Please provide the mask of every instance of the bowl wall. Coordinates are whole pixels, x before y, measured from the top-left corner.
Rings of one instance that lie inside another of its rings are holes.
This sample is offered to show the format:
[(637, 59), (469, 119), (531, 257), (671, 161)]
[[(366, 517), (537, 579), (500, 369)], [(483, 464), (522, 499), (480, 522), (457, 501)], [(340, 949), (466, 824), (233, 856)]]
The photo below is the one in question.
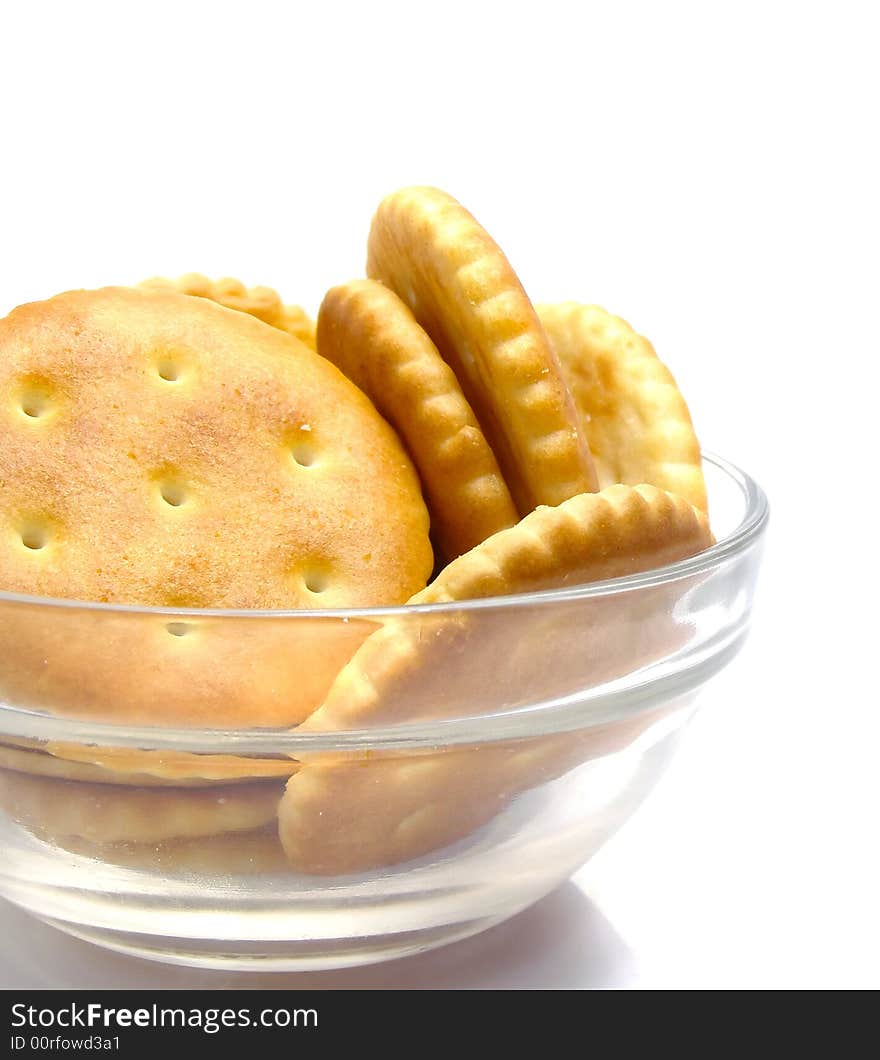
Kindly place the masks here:
[[(319, 969), (399, 956), (466, 936), (516, 913), (570, 876), (631, 814), (660, 776), (705, 684), (736, 653), (747, 632), (766, 516), (764, 497), (750, 479), (709, 457), (705, 464), (716, 547), (664, 570), (601, 584), (456, 606), (304, 614), (242, 614), (103, 607), (0, 595), (0, 892), (29, 911), (78, 935), (126, 951), (202, 966)], [(323, 700), (332, 684), (335, 710), (328, 723), (305, 733), (292, 727)]]

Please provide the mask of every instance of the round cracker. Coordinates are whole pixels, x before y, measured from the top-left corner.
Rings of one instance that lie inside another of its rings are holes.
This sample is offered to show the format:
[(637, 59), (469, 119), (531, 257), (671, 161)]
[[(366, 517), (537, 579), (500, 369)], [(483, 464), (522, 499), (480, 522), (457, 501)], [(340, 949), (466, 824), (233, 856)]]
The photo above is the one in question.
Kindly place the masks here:
[(154, 277), (142, 282), (141, 287), (175, 290), (188, 295), (206, 298), (228, 308), (247, 313), (273, 326), (294, 336), (312, 349), (316, 350), (316, 332), (315, 323), (301, 306), (283, 304), (278, 292), (267, 286), (246, 287), (239, 279), (227, 277), (213, 281), (202, 274), (193, 272), (174, 279), (163, 277)]
[(76, 836), (98, 842), (124, 842), (147, 843), (259, 829), (274, 820), (283, 785), (272, 781), (194, 789), (150, 788), (143, 789), (58, 779), (2, 770), (0, 774), (0, 804), (13, 820), (45, 836)]
[[(304, 730), (331, 731), (492, 712), (581, 689), (637, 668), (655, 645), (649, 631), (656, 617), (666, 643), (667, 597), (681, 594), (684, 582), (666, 588), (540, 607), (410, 615), (390, 620), (366, 640), (335, 680), (324, 703), (303, 724)], [(497, 534), (446, 567), (430, 586), (409, 600), (411, 605), (444, 603), (570, 587), (659, 568), (699, 552), (713, 543), (706, 516), (681, 498), (649, 485), (614, 485), (596, 494), (582, 494), (553, 508), (541, 507), (514, 527)], [(584, 651), (584, 638), (602, 646)], [(491, 659), (495, 653), (506, 662), (500, 669)]]
[(319, 310), (317, 330), (319, 352), (362, 389), (401, 436), (419, 472), (439, 546), (447, 560), (454, 559), (498, 531), (516, 524), (517, 513), (495, 458), (455, 376), (404, 303), (391, 290), (372, 280), (357, 280), (330, 289)]
[(299, 872), (317, 875), (340, 875), (358, 873), (405, 862), (441, 849), (473, 833), (503, 811), (517, 794), (551, 781), (586, 762), (625, 750), (669, 712), (656, 711), (611, 724), (539, 738), (456, 748), (404, 757), (380, 756), (358, 760), (324, 761), (307, 766), (297, 783), (290, 782), (279, 806), (279, 835), (290, 864)]
[(0, 458), (0, 509), (4, 541), (0, 553), (0, 584), (7, 590), (53, 597), (159, 606), (257, 609), (367, 606), (403, 602), (426, 578), (433, 564), (417, 475), (394, 433), (360, 392), (323, 358), (251, 317), (172, 292), (108, 288), (74, 292), (18, 308), (0, 324), (0, 416), (4, 442)]
[(409, 307), (454, 372), (494, 452), (520, 514), (525, 515), (541, 504), (555, 505), (579, 493), (598, 488), (588, 446), (559, 364), (525, 291), (499, 247), (471, 215), (454, 198), (434, 188), (406, 188), (383, 199), (373, 220), (368, 243), (367, 274), (391, 287)]
[[(302, 726), (309, 731), (330, 731), (508, 711), (578, 694), (593, 686), (632, 673), (684, 646), (694, 631), (675, 617), (675, 603), (694, 586), (692, 578), (629, 593), (511, 608), (419, 614), (393, 619), (369, 638), (339, 676), (323, 705)], [(279, 808), (279, 833), (292, 864), (302, 872), (355, 872), (419, 856), (469, 833), (501, 810), (515, 793), (547, 781), (585, 761), (627, 747), (655, 718), (644, 715), (564, 734), (403, 759), (382, 756), (364, 762), (340, 755), (311, 757), (289, 781)], [(411, 604), (443, 603), (568, 586), (654, 569), (698, 552), (713, 543), (705, 515), (681, 499), (650, 486), (617, 486), (534, 512), (515, 528), (499, 533), (447, 567)]]
[(628, 484), (648, 483), (677, 494), (704, 512), (708, 509), (700, 449), (687, 406), (672, 375), (647, 339), (635, 332), (627, 322), (597, 306), (568, 302), (537, 307), (539, 317), (558, 357), (576, 403), (586, 423), (587, 436), (601, 487), (617, 482)]
[[(247, 315), (174, 292), (112, 288), (69, 293), (15, 310), (0, 326), (0, 587), (20, 593), (87, 600), (185, 607), (314, 609), (400, 603), (425, 581), (434, 563), (418, 478), (397, 437), (362, 393), (333, 366), (288, 336)], [(22, 602), (4, 607), (1, 622), (0, 690), (13, 702), (76, 714), (207, 725), (290, 725), (308, 715), (369, 628), (337, 620), (219, 619), (41, 607)]]

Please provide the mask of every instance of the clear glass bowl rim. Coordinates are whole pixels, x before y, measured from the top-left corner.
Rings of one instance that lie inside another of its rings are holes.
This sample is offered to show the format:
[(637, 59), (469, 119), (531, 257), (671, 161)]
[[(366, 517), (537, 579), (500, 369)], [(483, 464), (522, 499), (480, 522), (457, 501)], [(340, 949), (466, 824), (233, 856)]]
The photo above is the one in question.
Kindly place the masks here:
[[(543, 702), (535, 707), (471, 717), (326, 733), (283, 730), (178, 729), (165, 727), (118, 725), (63, 717), (0, 704), (0, 734), (34, 739), (210, 754), (257, 754), (278, 756), (317, 753), (447, 746), (529, 737), (585, 726), (584, 701), (590, 701), (589, 725), (605, 724), (642, 710), (656, 695), (653, 681), (634, 690), (586, 692), (578, 701), (577, 714), (572, 711), (571, 697)], [(748, 473), (717, 455), (704, 451), (701, 458), (731, 479), (744, 497), (745, 509), (739, 524), (712, 547), (686, 560), (630, 576), (560, 589), (448, 603), (370, 608), (294, 610), (189, 609), (103, 603), (33, 596), (0, 591), (0, 603), (157, 616), (177, 616), (191, 620), (201, 617), (258, 620), (337, 619), (386, 619), (404, 616), (530, 607), (602, 597), (671, 583), (716, 568), (748, 551), (761, 538), (769, 518), (769, 504), (763, 490)], [(547, 712), (556, 712), (552, 725)]]

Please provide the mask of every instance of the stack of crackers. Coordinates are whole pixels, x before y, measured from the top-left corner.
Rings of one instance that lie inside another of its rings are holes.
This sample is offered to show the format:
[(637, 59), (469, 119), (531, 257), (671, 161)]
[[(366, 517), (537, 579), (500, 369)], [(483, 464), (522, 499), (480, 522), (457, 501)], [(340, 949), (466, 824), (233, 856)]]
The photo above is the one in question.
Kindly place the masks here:
[[(0, 694), (6, 701), (72, 717), (175, 727), (289, 729), (330, 732), (490, 713), (568, 693), (628, 672), (679, 646), (681, 636), (662, 588), (625, 605), (611, 598), (531, 608), (405, 610), (388, 618), (320, 616), (320, 611), (458, 602), (575, 586), (664, 566), (712, 545), (699, 449), (686, 403), (649, 343), (620, 319), (593, 305), (532, 305), (501, 249), (463, 206), (438, 189), (418, 187), (395, 192), (379, 205), (368, 237), (367, 276), (328, 290), (315, 321), (270, 289), (196, 275), (92, 291), (74, 291), (15, 309), (0, 325), (0, 588), (23, 597), (0, 610)], [(53, 841), (110, 851), (164, 848), (169, 861), (341, 874), (423, 856), (478, 828), (518, 793), (635, 739), (646, 720), (620, 728), (396, 757), (322, 754), (294, 762), (280, 754), (260, 759), (7, 740), (0, 748), (0, 796), (14, 818)], [(60, 600), (164, 609), (133, 614), (113, 606), (58, 606)], [(307, 610), (292, 620), (256, 613)], [(188, 613), (192, 608), (236, 611), (222, 616)]]

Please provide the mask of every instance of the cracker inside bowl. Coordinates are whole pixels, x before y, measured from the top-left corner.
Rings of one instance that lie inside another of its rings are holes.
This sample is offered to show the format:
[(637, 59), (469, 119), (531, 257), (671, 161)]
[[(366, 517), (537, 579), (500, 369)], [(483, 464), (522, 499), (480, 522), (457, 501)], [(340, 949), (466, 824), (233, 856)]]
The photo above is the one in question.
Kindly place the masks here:
[(0, 832), (7, 857), (0, 888), (15, 901), (81, 936), (132, 952), (206, 966), (326, 967), (398, 956), (471, 934), (535, 901), (586, 860), (632, 811), (658, 778), (704, 683), (732, 656), (745, 635), (767, 507), (756, 486), (721, 460), (704, 463), (719, 541), (709, 531), (697, 445), (683, 398), (647, 343), (602, 311), (571, 304), (535, 310), (500, 249), (462, 205), (437, 189), (415, 187), (381, 203), (368, 238), (368, 278), (334, 287), (322, 306), (313, 350), (298, 341), (275, 291), (201, 276), (65, 295), (19, 308), (0, 324), (0, 502)]
[[(7, 442), (0, 451), (0, 586), (12, 593), (110, 604), (254, 610), (317, 609), (401, 602), (423, 587), (433, 564), (427, 514), (413, 467), (396, 436), (363, 395), (332, 366), (292, 338), (244, 313), (171, 291), (109, 288), (99, 291), (77, 291), (21, 307), (0, 323), (0, 424)], [(77, 626), (24, 602), (0, 615), (0, 634), (6, 647), (0, 660), (0, 694), (35, 706), (80, 716), (201, 725), (291, 725), (307, 716), (320, 702), (336, 672), (360, 641), (356, 627), (326, 637), (319, 622), (291, 644), (282, 627), (222, 626), (169, 612), (133, 627), (114, 612), (84, 608)]]
[[(715, 460), (704, 464), (718, 543), (661, 567), (603, 581), (468, 600), (449, 600), (328, 616), (340, 625), (362, 620), (371, 632), (355, 656), (369, 683), (351, 685), (361, 702), (356, 717), (345, 717), (340, 699), (334, 727), (259, 730), (115, 725), (0, 706), (4, 743), (31, 741), (25, 755), (55, 760), (48, 749), (104, 771), (112, 763), (129, 771), (143, 760), (170, 763), (160, 786), (108, 784), (106, 774), (28, 775), (6, 758), (0, 831), (5, 869), (0, 888), (6, 897), (76, 934), (132, 953), (210, 967), (324, 968), (396, 957), (471, 934), (517, 912), (562, 882), (619, 828), (660, 777), (704, 686), (730, 660), (746, 634), (767, 515), (761, 492), (735, 469)], [(176, 767), (194, 760), (287, 759), (296, 771), (284, 792), (285, 780), (205, 779), (197, 786)], [(392, 651), (365, 665), (372, 637), (403, 645), (421, 660), (405, 678)], [(65, 615), (75, 629), (79, 611), (65, 605), (31, 602), (32, 607)], [(294, 612), (275, 618), (289, 626), (291, 639), (313, 616)], [(150, 609), (116, 609), (119, 621), (153, 621)], [(22, 602), (0, 593), (0, 614)], [(480, 567), (487, 593), (499, 573)], [(523, 544), (540, 558), (539, 539)], [(242, 620), (229, 614), (213, 616), (218, 623)]]

